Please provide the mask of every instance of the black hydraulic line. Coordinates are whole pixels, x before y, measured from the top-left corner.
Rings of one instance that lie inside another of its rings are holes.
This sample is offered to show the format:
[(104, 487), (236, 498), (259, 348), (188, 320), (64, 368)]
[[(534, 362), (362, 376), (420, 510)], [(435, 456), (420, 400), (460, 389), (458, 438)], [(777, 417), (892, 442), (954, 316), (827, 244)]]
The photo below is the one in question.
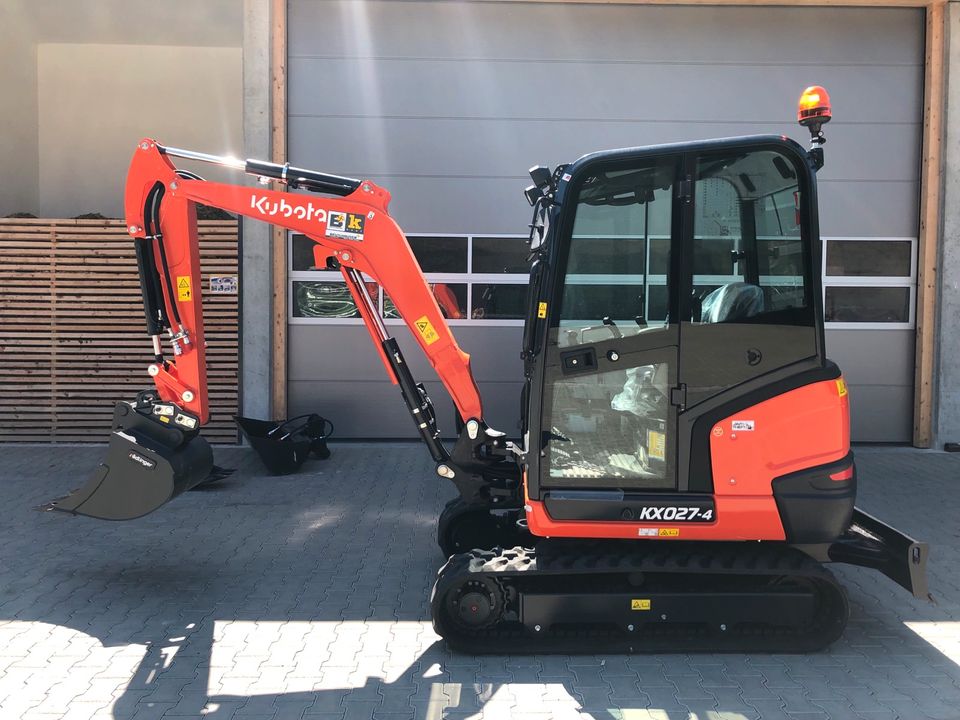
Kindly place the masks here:
[(450, 456), (440, 440), (440, 433), (436, 426), (436, 420), (431, 404), (423, 400), (421, 391), (415, 382), (405, 361), (395, 338), (390, 337), (383, 341), (382, 346), (399, 384), (402, 396), (433, 459), (437, 462), (448, 461)]
[(135, 246), (137, 263), (148, 335), (153, 336), (158, 335), (166, 329), (163, 325), (162, 304), (156, 297), (157, 283), (151, 282), (149, 274), (152, 270), (155, 276), (155, 268), (152, 249), (152, 242), (148, 239), (135, 238)]
[(148, 210), (145, 214), (145, 220), (147, 235), (155, 237), (159, 251), (160, 266), (166, 287), (174, 320), (179, 327), (182, 323), (175, 297), (174, 290), (160, 227), (159, 209), (164, 193), (164, 186), (158, 182), (152, 190), (147, 202)]
[[(148, 330), (158, 327), (161, 331), (170, 328), (170, 323), (167, 315), (153, 244), (153, 213), (154, 198), (158, 188), (162, 191), (162, 186), (158, 183), (149, 195), (145, 206), (144, 217), (146, 238), (135, 239), (141, 282), (141, 288), (144, 300), (145, 312), (150, 312), (154, 321), (148, 320)], [(149, 332), (153, 336), (159, 333)]]

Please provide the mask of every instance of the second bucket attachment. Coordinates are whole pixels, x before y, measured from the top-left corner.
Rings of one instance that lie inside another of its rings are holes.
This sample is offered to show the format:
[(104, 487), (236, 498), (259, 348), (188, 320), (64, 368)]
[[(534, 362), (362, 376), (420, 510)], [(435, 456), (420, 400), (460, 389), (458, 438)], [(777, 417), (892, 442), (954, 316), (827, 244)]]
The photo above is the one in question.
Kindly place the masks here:
[(295, 472), (312, 453), (320, 459), (326, 459), (331, 455), (325, 440), (334, 432), (332, 422), (316, 414), (305, 414), (282, 422), (261, 420), (236, 416), (235, 421), (269, 471), (275, 475), (283, 475)]

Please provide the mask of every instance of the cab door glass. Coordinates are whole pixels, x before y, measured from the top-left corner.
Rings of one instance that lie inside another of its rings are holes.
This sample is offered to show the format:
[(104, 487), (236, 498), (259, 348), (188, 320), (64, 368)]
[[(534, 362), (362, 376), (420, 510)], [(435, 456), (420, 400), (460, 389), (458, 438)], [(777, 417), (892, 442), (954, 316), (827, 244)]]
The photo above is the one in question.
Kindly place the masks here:
[(669, 273), (677, 157), (637, 160), (628, 168), (600, 167), (580, 184), (567, 254), (558, 318), (554, 318), (548, 347), (543, 428), (547, 471), (542, 478), (545, 487), (645, 489), (675, 488), (675, 412), (670, 403), (670, 390), (677, 382), (677, 332), (669, 317)]
[(668, 323), (668, 281), (675, 159), (651, 161), (646, 166), (620, 170), (608, 169), (586, 179), (580, 189), (569, 247), (558, 328), (551, 330), (552, 338), (561, 348), (592, 343), (620, 336), (630, 336), (665, 328)]
[(812, 294), (813, 286), (809, 229), (801, 226), (803, 195), (798, 179), (800, 171), (792, 159), (778, 151), (754, 149), (706, 156), (697, 159), (694, 191), (692, 261), (685, 267), (691, 292), (688, 322), (681, 329), (681, 381), (688, 384), (688, 406), (758, 376), (817, 354), (817, 341)]

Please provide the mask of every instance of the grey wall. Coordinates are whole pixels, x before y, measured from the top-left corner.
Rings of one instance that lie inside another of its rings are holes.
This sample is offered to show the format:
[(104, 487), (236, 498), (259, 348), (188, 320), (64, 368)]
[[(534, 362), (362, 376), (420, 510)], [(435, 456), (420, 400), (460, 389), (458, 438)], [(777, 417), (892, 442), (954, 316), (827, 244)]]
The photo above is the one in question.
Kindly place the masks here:
[[(517, 233), (527, 226), (529, 210), (519, 193), (528, 182), (524, 169), (536, 163), (555, 165), (596, 149), (763, 132), (786, 133), (803, 141), (803, 131), (794, 124), (796, 98), (805, 85), (824, 83), (832, 94), (836, 119), (828, 126), (827, 165), (821, 175), (821, 232), (827, 236), (917, 236), (919, 146), (922, 102), (923, 13), (910, 9), (669, 7), (614, 5), (386, 2), (345, 3), (291, 0), (289, 28), (289, 152), (292, 163), (376, 180), (393, 192), (392, 213), (408, 232)], [(290, 407), (335, 407), (349, 430), (365, 436), (413, 434), (396, 395), (379, 403), (386, 382), (363, 329), (295, 325), (290, 327)], [(895, 413), (910, 415), (912, 368), (900, 367), (880, 385), (861, 366), (876, 340), (865, 330), (830, 333), (828, 354), (851, 361), (844, 368), (855, 398), (860, 389)], [(455, 333), (467, 347), (476, 341), (475, 358), (517, 354), (518, 333), (511, 329), (487, 330), (489, 338), (457, 326)], [(883, 425), (882, 417), (858, 411), (857, 424), (872, 439), (901, 439), (902, 423)], [(320, 367), (345, 365), (366, 397), (329, 387)], [(481, 383), (503, 380), (512, 393), (520, 376), (517, 362), (511, 375), (479, 377)], [(889, 337), (894, 351), (911, 342), (909, 331)]]
[(0, 6), (0, 96), (3, 100), (4, 131), (0, 137), (0, 164), (4, 169), (4, 179), (0, 185), (0, 216), (16, 210), (61, 217), (94, 210), (115, 216), (121, 212), (123, 179), (135, 141), (144, 135), (167, 136), (166, 142), (212, 146), (210, 150), (240, 152), (242, 14), (240, 5), (232, 0), (166, 0), (163, 4), (146, 0), (104, 0), (72, 3), (55, 0), (6, 0)]
[(0, 184), (0, 217), (19, 211), (35, 211), (38, 205), (37, 124), (37, 84), (36, 47), (32, 31), (22, 16), (22, 8), (16, 3), (0, 3), (0, 96), (2, 100), (3, 130), (0, 134), (0, 166), (4, 174)]
[[(39, 216), (60, 217), (95, 211), (111, 217), (122, 216), (125, 172), (138, 141), (146, 135), (170, 146), (192, 148), (223, 155), (242, 156), (241, 55), (240, 47), (214, 47), (73, 43), (41, 43), (37, 45)], [(201, 166), (194, 168), (208, 179), (236, 180), (236, 174)]]

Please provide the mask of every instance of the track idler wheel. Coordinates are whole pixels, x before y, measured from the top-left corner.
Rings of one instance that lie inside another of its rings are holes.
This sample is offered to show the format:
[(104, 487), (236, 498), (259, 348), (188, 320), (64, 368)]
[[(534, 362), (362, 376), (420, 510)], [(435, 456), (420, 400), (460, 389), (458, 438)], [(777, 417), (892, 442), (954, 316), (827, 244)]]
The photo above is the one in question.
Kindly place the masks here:
[(495, 581), (485, 578), (467, 581), (448, 595), (447, 612), (452, 622), (463, 629), (475, 631), (495, 626), (503, 617), (505, 599), (503, 591)]

